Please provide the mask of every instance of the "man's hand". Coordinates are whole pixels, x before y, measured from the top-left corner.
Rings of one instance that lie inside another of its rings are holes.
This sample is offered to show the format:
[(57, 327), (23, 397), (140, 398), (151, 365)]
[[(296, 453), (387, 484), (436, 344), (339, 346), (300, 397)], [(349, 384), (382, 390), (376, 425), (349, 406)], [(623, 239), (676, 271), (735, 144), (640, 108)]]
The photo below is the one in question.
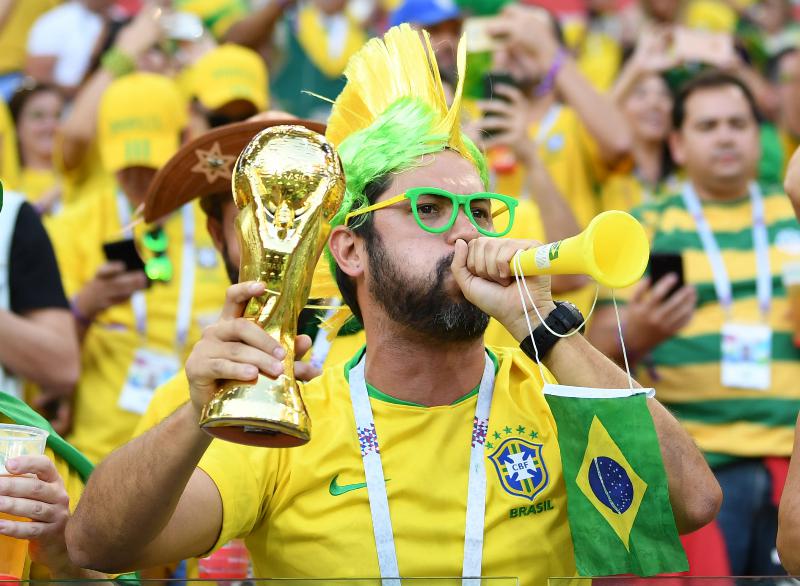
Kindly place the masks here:
[[(458, 284), (467, 300), (503, 324), (516, 339), (521, 341), (529, 335), (525, 315), (513, 271), (509, 264), (517, 250), (526, 250), (540, 245), (537, 241), (482, 237), (466, 243), (462, 240), (457, 241), (451, 269)], [(546, 317), (555, 307), (551, 297), (549, 276), (525, 277), (526, 284), (541, 316)], [(523, 290), (529, 320), (534, 328), (538, 323), (538, 319)]]
[(559, 49), (559, 44), (548, 14), (544, 9), (512, 3), (507, 5), (498, 17), (492, 20), (487, 26), (487, 32), (499, 42), (503, 47), (519, 56), (525, 52), (536, 60), (540, 70), (545, 71), (549, 68)]
[(651, 288), (649, 279), (643, 280), (638, 286), (631, 300), (621, 311), (626, 343), (635, 354), (642, 355), (673, 336), (691, 320), (697, 300), (696, 290), (690, 286), (684, 286), (668, 297), (669, 292), (677, 282), (677, 275), (670, 273), (663, 277)]
[(88, 283), (78, 294), (75, 300), (78, 311), (91, 320), (103, 311), (117, 304), (127, 301), (135, 292), (146, 288), (148, 283), (146, 275), (143, 271), (126, 271), (124, 263), (120, 261), (112, 261), (104, 264), (99, 268), (93, 280)]
[[(493, 89), (497, 95), (507, 100), (498, 99), (479, 101), (478, 106), (485, 116), (472, 124), (479, 132), (480, 139), (479, 144), (486, 149), (498, 146), (507, 146), (513, 151), (519, 161), (527, 165), (536, 163), (536, 145), (528, 134), (530, 123), (528, 116), (527, 99), (520, 90), (512, 86), (504, 84), (497, 84)], [(490, 137), (486, 135), (486, 130), (492, 130), (496, 133)]]
[(64, 533), (69, 515), (69, 498), (63, 482), (54, 465), (47, 456), (21, 456), (10, 459), (6, 462), (6, 469), (17, 476), (0, 478), (0, 512), (30, 519), (30, 522), (5, 520), (0, 521), (0, 534), (20, 539), (30, 540), (29, 553), (32, 560), (49, 568), (53, 577), (73, 574), (69, 570), (72, 566), (68, 557)]
[[(251, 298), (261, 296), (265, 291), (264, 283), (251, 281), (233, 285), (228, 288), (220, 319), (214, 324), (206, 328), (201, 339), (194, 347), (186, 363), (185, 371), (189, 382), (193, 406), (199, 417), (205, 404), (212, 398), (217, 389), (217, 381), (221, 378), (246, 382), (255, 381), (260, 373), (274, 379), (284, 372), (282, 361), (287, 354), (282, 346), (255, 323), (242, 317), (246, 305)], [(317, 369), (306, 363), (295, 361), (294, 366), (295, 377), (299, 380), (309, 380), (320, 374)], [(304, 334), (295, 339), (295, 356), (299, 358), (311, 347), (311, 339)]]

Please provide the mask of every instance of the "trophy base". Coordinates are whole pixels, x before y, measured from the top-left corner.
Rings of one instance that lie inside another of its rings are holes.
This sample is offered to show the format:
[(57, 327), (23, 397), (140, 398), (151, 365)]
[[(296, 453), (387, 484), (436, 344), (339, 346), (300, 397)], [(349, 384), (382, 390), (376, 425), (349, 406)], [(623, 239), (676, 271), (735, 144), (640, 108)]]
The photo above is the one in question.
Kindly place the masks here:
[(206, 406), (201, 417), (200, 426), (207, 434), (230, 442), (259, 447), (295, 447), (307, 443), (310, 438), (310, 421), (298, 389), (292, 379), (284, 375), (274, 380), (260, 375), (255, 383), (231, 381), (224, 384), (216, 395)]

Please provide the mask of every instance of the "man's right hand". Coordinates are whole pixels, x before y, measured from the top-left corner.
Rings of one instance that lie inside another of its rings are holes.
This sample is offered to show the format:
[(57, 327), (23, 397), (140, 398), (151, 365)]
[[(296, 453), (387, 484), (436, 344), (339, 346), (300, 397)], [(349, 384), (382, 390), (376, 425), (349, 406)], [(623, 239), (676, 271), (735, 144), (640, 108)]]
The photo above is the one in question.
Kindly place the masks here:
[(638, 286), (633, 296), (624, 309), (623, 325), (626, 343), (632, 352), (640, 356), (645, 354), (661, 343), (672, 337), (690, 321), (694, 313), (697, 297), (694, 287), (686, 285), (669, 295), (678, 278), (675, 274), (670, 273), (658, 280), (652, 287), (649, 278), (642, 281)]
[(112, 261), (104, 264), (100, 267), (92, 280), (76, 296), (75, 303), (79, 312), (90, 320), (103, 311), (113, 306), (128, 300), (135, 292), (146, 288), (148, 283), (146, 275), (143, 271), (126, 271), (124, 263), (117, 261)]
[[(284, 348), (258, 325), (242, 316), (246, 305), (251, 298), (260, 296), (266, 291), (262, 282), (249, 281), (229, 286), (219, 321), (205, 329), (201, 338), (194, 347), (185, 365), (185, 370), (190, 386), (192, 403), (199, 420), (204, 404), (209, 402), (217, 390), (219, 378), (246, 382), (255, 381), (260, 373), (271, 378), (276, 378), (284, 372), (282, 361), (286, 355)], [(319, 374), (318, 370), (306, 363), (295, 361), (294, 372), (296, 380), (309, 380)], [(311, 346), (311, 339), (304, 334), (295, 339), (295, 357), (301, 357)]]

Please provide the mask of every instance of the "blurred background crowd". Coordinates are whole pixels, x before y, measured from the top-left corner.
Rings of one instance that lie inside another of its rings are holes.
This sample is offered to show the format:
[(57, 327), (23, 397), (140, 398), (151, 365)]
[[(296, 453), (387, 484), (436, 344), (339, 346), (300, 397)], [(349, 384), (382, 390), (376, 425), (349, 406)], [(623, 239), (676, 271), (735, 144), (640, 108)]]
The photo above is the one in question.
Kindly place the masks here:
[[(156, 173), (179, 148), (207, 130), (265, 113), (325, 121), (344, 80), (345, 63), (368, 39), (402, 22), (429, 31), (446, 90), (456, 91), (456, 48), (463, 33), (467, 40), (466, 128), (490, 158), (492, 190), (520, 199), (512, 237), (552, 241), (578, 233), (603, 209), (634, 210), (647, 227), (654, 249), (679, 258), (669, 269), (618, 295), (630, 362), (692, 433), (721, 482), (726, 502), (717, 522), (683, 540), (695, 575), (783, 574), (775, 549), (777, 512), (800, 405), (800, 331), (791, 298), (800, 278), (800, 228), (782, 191), (786, 166), (800, 139), (800, 2), (773, 0), (493, 0), (0, 0), (0, 177), (6, 192), (6, 210), (0, 220), (0, 376), (3, 391), (22, 397), (96, 464), (135, 433), (156, 387), (177, 372), (203, 327), (216, 320), (228, 282), (238, 271), (214, 239), (212, 225), (220, 207), (192, 204), (153, 224), (136, 221)], [(722, 379), (721, 328), (735, 313), (764, 318), (771, 326), (770, 377), (740, 386)], [(705, 210), (729, 273), (730, 299), (723, 299), (681, 192), (687, 179), (700, 192), (728, 184), (742, 196)], [(623, 362), (610, 292), (600, 291), (587, 336), (613, 359)], [(747, 185), (758, 185), (768, 231), (771, 292), (763, 296)], [(596, 290), (581, 277), (561, 276), (552, 281), (556, 297), (572, 299), (587, 315)], [(346, 329), (318, 361), (326, 364), (351, 357), (362, 340), (357, 327)], [(177, 173), (231, 173), (231, 153), (199, 150), (197, 166)], [(122, 241), (133, 239), (143, 264), (132, 269)], [(489, 329), (488, 343), (514, 343), (507, 333)]]

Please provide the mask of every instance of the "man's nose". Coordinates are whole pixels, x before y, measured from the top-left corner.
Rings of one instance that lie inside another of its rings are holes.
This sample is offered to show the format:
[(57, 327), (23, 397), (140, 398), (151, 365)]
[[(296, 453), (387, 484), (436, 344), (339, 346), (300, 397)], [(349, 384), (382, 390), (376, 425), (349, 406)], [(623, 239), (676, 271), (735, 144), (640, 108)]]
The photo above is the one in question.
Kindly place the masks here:
[(471, 240), (476, 238), (480, 235), (476, 227), (467, 216), (463, 208), (464, 207), (459, 207), (457, 215), (454, 224), (448, 232), (448, 241), (453, 244), (459, 239), (469, 242)]

